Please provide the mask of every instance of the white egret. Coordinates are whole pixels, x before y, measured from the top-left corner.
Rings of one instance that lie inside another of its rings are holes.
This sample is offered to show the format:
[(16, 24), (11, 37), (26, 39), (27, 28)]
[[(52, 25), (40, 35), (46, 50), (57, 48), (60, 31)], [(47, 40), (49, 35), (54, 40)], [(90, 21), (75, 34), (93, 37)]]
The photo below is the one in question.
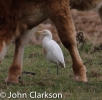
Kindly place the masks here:
[(67, 67), (65, 66), (64, 57), (61, 49), (59, 45), (53, 40), (52, 39), (52, 35), (50, 31), (48, 30), (41, 30), (43, 31), (39, 31), (37, 32), (44, 35), (44, 37), (42, 43), (42, 45), (43, 51), (48, 61), (56, 64), (57, 66), (57, 75), (58, 73), (58, 67), (61, 66), (63, 68)]

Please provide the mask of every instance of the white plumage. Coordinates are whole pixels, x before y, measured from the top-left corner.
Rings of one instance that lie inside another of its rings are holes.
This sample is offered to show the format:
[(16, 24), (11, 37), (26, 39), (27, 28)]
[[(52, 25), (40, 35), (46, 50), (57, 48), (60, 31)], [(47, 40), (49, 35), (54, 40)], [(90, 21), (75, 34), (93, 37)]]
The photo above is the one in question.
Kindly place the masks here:
[(58, 73), (58, 67), (60, 66), (64, 68), (65, 68), (65, 64), (63, 54), (61, 49), (59, 45), (53, 40), (52, 39), (52, 35), (50, 31), (48, 30), (42, 30), (44, 31), (40, 31), (38, 32), (44, 35), (44, 37), (42, 43), (42, 45), (43, 51), (48, 61), (49, 61), (56, 64), (57, 66), (57, 75)]

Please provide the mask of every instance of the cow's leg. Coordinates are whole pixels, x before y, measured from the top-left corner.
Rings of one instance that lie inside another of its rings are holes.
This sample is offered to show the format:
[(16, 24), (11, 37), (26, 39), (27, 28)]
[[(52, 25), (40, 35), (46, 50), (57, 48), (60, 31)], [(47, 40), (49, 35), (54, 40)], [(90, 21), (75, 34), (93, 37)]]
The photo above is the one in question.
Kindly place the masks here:
[(71, 16), (70, 12), (70, 8), (68, 6), (67, 0), (65, 1), (66, 0), (61, 0), (61, 2), (60, 0), (58, 4), (58, 2), (53, 2), (55, 3), (51, 5), (51, 9), (49, 10), (47, 10), (50, 18), (54, 23), (57, 29), (58, 33), (59, 36), (63, 44), (69, 51), (71, 55), (73, 63), (72, 68), (73, 66), (74, 76), (75, 80), (80, 81), (86, 82), (87, 81), (86, 74), (86, 70), (85, 66), (84, 66), (81, 58), (78, 51), (76, 43), (76, 35), (74, 26)]
[(7, 45), (6, 45), (5, 41), (1, 40), (0, 41), (0, 62), (3, 60), (7, 49)]
[(18, 78), (21, 73), (22, 69), (22, 63), (24, 50), (25, 44), (22, 38), (23, 37), (18, 37), (20, 38), (16, 39), (15, 44), (15, 52), (13, 61), (11, 66), (10, 66), (8, 75), (6, 79), (6, 82), (18, 83)]
[(21, 33), (21, 36), (20, 37), (16, 39), (15, 44), (15, 52), (13, 61), (11, 66), (10, 66), (8, 75), (6, 79), (6, 82), (11, 83), (18, 83), (18, 78), (20, 75), (22, 71), (22, 69), (23, 55), (25, 46), (27, 43), (29, 39), (29, 38), (33, 32), (35, 32), (36, 29), (34, 29)]
[(102, 23), (102, 5), (100, 5), (100, 7), (98, 9), (98, 13), (101, 20), (101, 25)]

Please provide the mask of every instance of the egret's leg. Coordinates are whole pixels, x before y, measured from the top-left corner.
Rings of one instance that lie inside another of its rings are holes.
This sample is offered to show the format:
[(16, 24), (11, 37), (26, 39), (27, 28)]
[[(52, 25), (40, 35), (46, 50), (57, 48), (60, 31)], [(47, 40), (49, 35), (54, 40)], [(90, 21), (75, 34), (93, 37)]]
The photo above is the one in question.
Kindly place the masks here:
[(82, 81), (85, 82), (87, 81), (86, 74), (86, 70), (85, 66), (84, 66), (81, 58), (78, 51), (76, 41), (76, 35), (74, 25), (71, 17), (70, 8), (68, 5), (68, 0), (60, 0), (59, 2), (55, 1), (52, 5), (51, 3), (51, 7), (50, 11), (48, 8), (47, 10), (47, 14), (48, 12), (49, 17), (54, 23), (57, 29), (58, 33), (59, 36), (63, 44), (69, 51), (71, 55), (73, 63), (72, 68), (73, 66), (74, 75), (74, 79), (78, 81)]
[(59, 65), (57, 61), (57, 76), (59, 72)]
[(57, 64), (57, 76), (59, 72), (59, 68), (58, 70), (59, 66)]

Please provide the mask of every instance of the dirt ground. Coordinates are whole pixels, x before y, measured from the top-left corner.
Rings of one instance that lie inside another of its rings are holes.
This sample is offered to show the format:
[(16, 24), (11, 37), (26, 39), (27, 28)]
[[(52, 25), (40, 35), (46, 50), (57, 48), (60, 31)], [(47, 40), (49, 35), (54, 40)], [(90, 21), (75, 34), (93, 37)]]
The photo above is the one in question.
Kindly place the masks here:
[(76, 28), (76, 32), (79, 32), (80, 31), (84, 33), (84, 37), (86, 40), (90, 40), (98, 43), (102, 43), (102, 38), (101, 40), (102, 36), (102, 30), (101, 21), (99, 17), (97, 12), (95, 11), (91, 11), (81, 12), (76, 10), (72, 10), (72, 15), (74, 23)]
[[(100, 19), (97, 12), (95, 11), (87, 11), (83, 12), (75, 10), (73, 10), (71, 11), (72, 15), (73, 21), (75, 25), (76, 31), (77, 33), (81, 31), (82, 33), (83, 31), (85, 41), (86, 40), (90, 40), (91, 42), (102, 43), (102, 38), (101, 40), (102, 36), (102, 28)], [(58, 37), (56, 29), (53, 23), (48, 19), (49, 20), (47, 20), (38, 26), (38, 30), (47, 29), (48, 29), (52, 32), (53, 36), (53, 39), (59, 43), (60, 44), (61, 42), (59, 38)], [(38, 37), (35, 33), (34, 38), (33, 36), (30, 40), (30, 43), (35, 45), (36, 44), (40, 44), (43, 38), (42, 36)]]

